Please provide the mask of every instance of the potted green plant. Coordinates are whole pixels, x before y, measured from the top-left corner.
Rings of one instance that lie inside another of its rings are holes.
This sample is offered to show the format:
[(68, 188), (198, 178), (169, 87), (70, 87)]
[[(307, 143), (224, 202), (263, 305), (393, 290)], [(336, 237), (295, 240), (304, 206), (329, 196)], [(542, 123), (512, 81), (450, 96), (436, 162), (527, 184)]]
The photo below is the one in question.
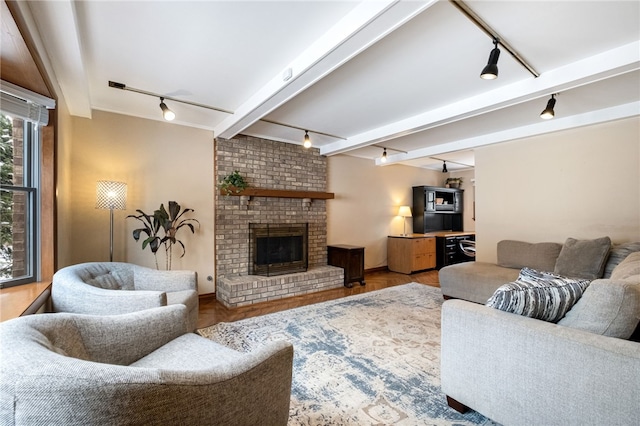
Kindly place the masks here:
[(248, 187), (248, 185), (244, 178), (237, 169), (234, 172), (224, 177), (219, 184), (219, 188), (223, 194), (228, 195), (234, 193), (238, 194)]
[(445, 186), (448, 187), (456, 189), (460, 187), (462, 184), (463, 179), (459, 177), (450, 177), (446, 179)]
[(142, 242), (143, 251), (148, 245), (155, 258), (156, 268), (159, 269), (157, 254), (160, 247), (164, 247), (165, 253), (165, 264), (166, 270), (171, 270), (172, 258), (172, 248), (177, 243), (182, 249), (181, 258), (187, 253), (183, 242), (176, 237), (177, 232), (184, 227), (189, 228), (193, 234), (195, 230), (194, 224), (200, 225), (196, 219), (182, 217), (186, 214), (194, 212), (194, 210), (189, 208), (182, 209), (180, 205), (174, 201), (169, 201), (168, 206), (168, 212), (162, 203), (160, 208), (154, 211), (153, 215), (149, 215), (141, 210), (137, 209), (138, 215), (128, 215), (127, 218), (133, 218), (139, 220), (144, 226), (133, 231), (133, 238), (138, 242), (143, 234), (147, 235)]

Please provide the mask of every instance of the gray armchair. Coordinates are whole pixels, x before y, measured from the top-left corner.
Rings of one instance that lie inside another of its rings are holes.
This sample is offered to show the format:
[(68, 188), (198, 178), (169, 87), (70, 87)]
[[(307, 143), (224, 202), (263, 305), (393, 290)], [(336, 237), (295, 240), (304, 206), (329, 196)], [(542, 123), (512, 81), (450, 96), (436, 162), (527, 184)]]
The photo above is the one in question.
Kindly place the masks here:
[(0, 362), (0, 425), (107, 425), (286, 425), (289, 414), (293, 351), (289, 342), (271, 342), (249, 353), (238, 352), (192, 333), (187, 333), (186, 309), (182, 304), (113, 316), (96, 316), (62, 313), (30, 315), (0, 323), (0, 340), (3, 352)]
[(78, 313), (96, 315), (110, 315), (128, 313), (146, 309), (174, 304), (182, 304), (187, 307), (189, 332), (195, 330), (198, 317), (198, 298), (196, 273), (192, 271), (161, 271), (127, 263), (113, 262), (91, 262), (69, 266), (61, 269), (54, 274), (52, 289), (52, 304), (54, 312)]

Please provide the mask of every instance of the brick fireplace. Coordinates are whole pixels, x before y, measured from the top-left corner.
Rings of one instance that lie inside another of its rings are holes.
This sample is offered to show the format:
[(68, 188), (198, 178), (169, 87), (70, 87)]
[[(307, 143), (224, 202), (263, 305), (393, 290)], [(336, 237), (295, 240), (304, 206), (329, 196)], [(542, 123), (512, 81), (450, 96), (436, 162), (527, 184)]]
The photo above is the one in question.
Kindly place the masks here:
[[(216, 189), (215, 208), (216, 298), (227, 307), (235, 307), (343, 286), (343, 269), (327, 266), (326, 232), (327, 228), (326, 200), (293, 198), (286, 196), (222, 196)], [(216, 182), (220, 182), (222, 178), (237, 170), (247, 181), (250, 187), (277, 190), (326, 192), (327, 160), (315, 149), (306, 149), (300, 146), (264, 139), (239, 135), (232, 139), (215, 139)], [(268, 225), (305, 224), (307, 228), (307, 271), (275, 276), (250, 275), (250, 225)]]

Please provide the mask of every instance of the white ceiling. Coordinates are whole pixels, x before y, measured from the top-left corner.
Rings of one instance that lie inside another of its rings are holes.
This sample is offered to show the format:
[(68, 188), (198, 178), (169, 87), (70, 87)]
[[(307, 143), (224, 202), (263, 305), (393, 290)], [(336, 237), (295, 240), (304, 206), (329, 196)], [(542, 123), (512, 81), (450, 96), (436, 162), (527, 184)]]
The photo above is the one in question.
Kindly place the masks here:
[[(465, 3), (541, 75), (536, 78), (501, 47), (498, 79), (489, 81), (478, 78), (493, 46), (491, 38), (448, 1), (72, 1), (19, 2), (32, 33), (38, 33), (60, 90), (72, 115), (90, 117), (93, 109), (161, 120), (158, 98), (108, 87), (108, 81), (124, 83), (126, 87), (233, 111), (229, 114), (167, 100), (167, 105), (178, 115), (174, 123), (212, 130), (217, 137), (230, 138), (240, 133), (298, 144), (302, 143), (303, 131), (262, 121), (274, 121), (309, 130), (314, 146), (327, 156), (342, 153), (375, 160), (378, 165), (383, 146), (388, 149), (388, 164), (398, 163), (440, 170), (445, 159), (450, 172), (474, 165), (473, 147), (640, 115), (640, 1), (469, 1)], [(554, 119), (545, 121), (538, 117), (552, 93), (558, 93)], [(282, 75), (290, 68), (293, 76), (286, 82)]]

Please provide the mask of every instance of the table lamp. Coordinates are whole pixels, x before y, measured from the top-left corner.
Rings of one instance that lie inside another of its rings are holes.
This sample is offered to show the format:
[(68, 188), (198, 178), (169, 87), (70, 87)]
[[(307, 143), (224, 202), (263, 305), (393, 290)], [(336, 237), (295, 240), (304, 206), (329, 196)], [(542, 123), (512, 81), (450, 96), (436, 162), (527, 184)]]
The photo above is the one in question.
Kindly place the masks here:
[(408, 217), (412, 217), (411, 207), (407, 206), (400, 206), (399, 210), (398, 215), (399, 216), (403, 217), (403, 236), (407, 236), (406, 231), (406, 218)]

